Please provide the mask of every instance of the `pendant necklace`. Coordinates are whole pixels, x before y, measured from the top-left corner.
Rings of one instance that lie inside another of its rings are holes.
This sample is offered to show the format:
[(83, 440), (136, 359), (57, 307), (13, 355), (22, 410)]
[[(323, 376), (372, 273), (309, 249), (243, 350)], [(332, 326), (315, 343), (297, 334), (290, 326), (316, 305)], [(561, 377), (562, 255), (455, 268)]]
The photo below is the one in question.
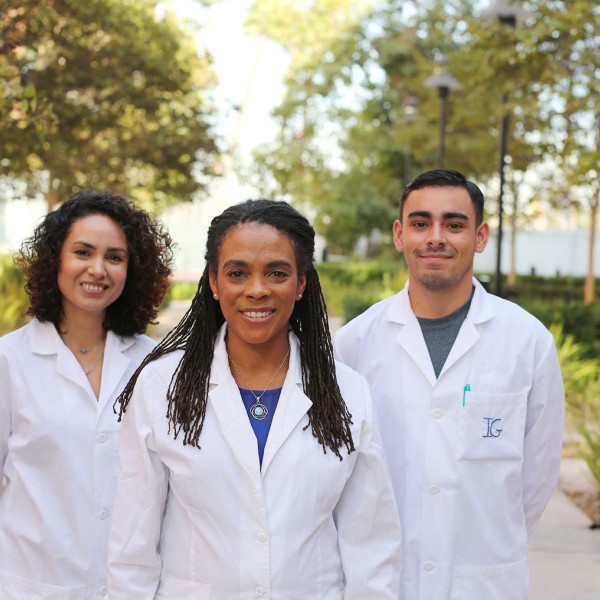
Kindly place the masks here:
[(78, 352), (84, 355), (92, 351), (106, 340), (102, 339), (91, 347), (89, 348), (85, 346), (77, 347), (79, 346), (74, 345), (72, 341), (64, 334), (60, 334), (60, 337), (65, 341), (67, 346), (71, 348), (75, 347)]
[(239, 368), (228, 353), (229, 360), (244, 383), (254, 398), (255, 402), (250, 409), (250, 413), (255, 420), (263, 420), (268, 414), (268, 409), (261, 401), (261, 399), (267, 391), (269, 387), (281, 370), (290, 353), (290, 348), (289, 346), (284, 358), (267, 385), (261, 394), (257, 395), (250, 387), (246, 379)]

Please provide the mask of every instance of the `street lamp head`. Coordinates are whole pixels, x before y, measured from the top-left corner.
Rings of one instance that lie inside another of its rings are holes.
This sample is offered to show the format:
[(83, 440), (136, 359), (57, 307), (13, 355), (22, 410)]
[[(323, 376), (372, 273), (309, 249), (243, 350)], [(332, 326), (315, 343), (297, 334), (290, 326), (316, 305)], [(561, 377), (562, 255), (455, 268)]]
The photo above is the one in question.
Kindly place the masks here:
[(425, 80), (424, 85), (427, 88), (433, 88), (438, 90), (440, 96), (447, 96), (450, 90), (461, 88), (458, 80), (451, 75), (448, 69), (448, 60), (444, 54), (438, 53), (435, 57), (435, 65), (433, 74)]
[(530, 11), (524, 9), (518, 1), (514, 0), (494, 0), (492, 5), (482, 13), (483, 18), (497, 19), (500, 23), (515, 26), (517, 22), (523, 21), (531, 15)]

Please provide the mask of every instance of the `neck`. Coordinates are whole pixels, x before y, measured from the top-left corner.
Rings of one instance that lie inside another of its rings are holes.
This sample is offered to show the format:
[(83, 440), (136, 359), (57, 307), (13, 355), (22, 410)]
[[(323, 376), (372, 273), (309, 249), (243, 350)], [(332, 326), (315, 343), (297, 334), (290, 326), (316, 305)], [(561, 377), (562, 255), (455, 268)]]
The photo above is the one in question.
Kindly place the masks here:
[(237, 337), (227, 336), (225, 341), (226, 345), (227, 354), (244, 373), (249, 372), (264, 372), (271, 371), (279, 365), (290, 348), (287, 332), (285, 336), (281, 336), (277, 339), (273, 339), (261, 344), (255, 344), (247, 343)]
[(102, 322), (102, 318), (77, 318), (65, 316), (60, 325), (58, 330), (61, 335), (67, 337), (73, 344), (83, 347), (91, 347), (103, 341), (106, 337), (106, 331), (103, 327)]
[(409, 295), (411, 306), (416, 317), (432, 319), (444, 317), (456, 311), (467, 303), (472, 293), (473, 287), (471, 278), (470, 277), (458, 285), (450, 288), (437, 291), (432, 291), (413, 281), (410, 281), (409, 288)]

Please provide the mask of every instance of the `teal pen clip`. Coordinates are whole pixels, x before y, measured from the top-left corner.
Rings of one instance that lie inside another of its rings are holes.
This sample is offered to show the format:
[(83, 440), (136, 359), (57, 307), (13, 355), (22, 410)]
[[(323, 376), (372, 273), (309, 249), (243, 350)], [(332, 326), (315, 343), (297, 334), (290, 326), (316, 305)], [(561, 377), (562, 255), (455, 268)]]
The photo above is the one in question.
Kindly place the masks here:
[(462, 406), (465, 407), (466, 403), (466, 392), (471, 391), (471, 387), (470, 384), (466, 384), (463, 389), (463, 395)]

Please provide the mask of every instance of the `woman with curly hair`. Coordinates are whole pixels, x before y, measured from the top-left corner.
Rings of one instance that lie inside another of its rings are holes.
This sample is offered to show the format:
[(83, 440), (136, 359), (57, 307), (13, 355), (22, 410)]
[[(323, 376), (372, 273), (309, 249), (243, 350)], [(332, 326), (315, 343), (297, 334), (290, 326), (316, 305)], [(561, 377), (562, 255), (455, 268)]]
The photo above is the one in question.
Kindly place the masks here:
[(207, 238), (206, 264), (195, 298), (181, 322), (144, 361), (119, 397), (123, 426), (119, 454), (117, 493), (109, 543), (109, 596), (111, 600), (235, 600), (265, 597), (284, 600), (397, 600), (399, 587), (400, 536), (397, 512), (373, 417), (368, 387), (362, 377), (334, 361), (325, 305), (314, 263), (314, 230), (303, 216), (285, 202), (254, 200), (230, 207), (212, 221)]
[(114, 401), (136, 368), (156, 344), (144, 334), (168, 288), (172, 257), (171, 239), (162, 226), (122, 197), (99, 191), (81, 191), (46, 216), (22, 247), (16, 261), (25, 274), (32, 319), (27, 325), (0, 338), (0, 481), (5, 477), (6, 487), (0, 497), (0, 599), (5, 600), (86, 600), (106, 595), (106, 559), (109, 524), (115, 492), (116, 457), (120, 425), (113, 409)]

